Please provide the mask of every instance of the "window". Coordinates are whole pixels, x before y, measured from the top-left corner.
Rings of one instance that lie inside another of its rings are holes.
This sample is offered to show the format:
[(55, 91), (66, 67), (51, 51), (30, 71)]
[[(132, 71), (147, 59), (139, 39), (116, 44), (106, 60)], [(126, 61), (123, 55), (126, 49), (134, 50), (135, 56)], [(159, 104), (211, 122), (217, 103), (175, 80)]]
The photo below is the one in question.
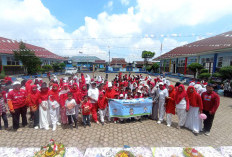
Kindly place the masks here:
[(219, 57), (218, 60), (218, 66), (219, 68), (222, 67), (223, 63), (223, 57)]
[(7, 57), (7, 65), (19, 65), (19, 61), (14, 61), (16, 60), (12, 57)]

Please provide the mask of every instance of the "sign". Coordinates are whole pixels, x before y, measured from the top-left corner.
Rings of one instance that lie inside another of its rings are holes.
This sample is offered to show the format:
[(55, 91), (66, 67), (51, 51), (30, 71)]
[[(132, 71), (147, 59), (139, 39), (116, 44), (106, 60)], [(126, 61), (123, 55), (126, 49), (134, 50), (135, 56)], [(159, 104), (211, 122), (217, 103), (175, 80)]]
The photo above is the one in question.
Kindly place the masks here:
[(125, 118), (133, 117), (145, 115), (151, 115), (152, 111), (152, 98), (140, 98), (138, 99), (134, 99), (130, 100), (126, 99), (111, 99), (109, 102), (109, 111), (110, 117), (114, 117)]

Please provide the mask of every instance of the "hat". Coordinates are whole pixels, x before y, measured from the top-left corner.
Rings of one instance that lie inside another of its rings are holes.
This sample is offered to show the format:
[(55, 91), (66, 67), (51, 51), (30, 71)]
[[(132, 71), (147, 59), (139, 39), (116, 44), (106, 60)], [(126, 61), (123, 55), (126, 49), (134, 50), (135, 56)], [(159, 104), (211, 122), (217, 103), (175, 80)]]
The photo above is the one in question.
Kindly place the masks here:
[(119, 97), (122, 98), (123, 96), (123, 94), (120, 94)]
[(159, 85), (164, 85), (164, 83), (162, 82), (160, 82)]
[(110, 82), (108, 82), (108, 87), (112, 87), (112, 83)]
[(13, 83), (13, 87), (15, 85), (20, 85), (22, 84), (18, 81), (16, 81)]

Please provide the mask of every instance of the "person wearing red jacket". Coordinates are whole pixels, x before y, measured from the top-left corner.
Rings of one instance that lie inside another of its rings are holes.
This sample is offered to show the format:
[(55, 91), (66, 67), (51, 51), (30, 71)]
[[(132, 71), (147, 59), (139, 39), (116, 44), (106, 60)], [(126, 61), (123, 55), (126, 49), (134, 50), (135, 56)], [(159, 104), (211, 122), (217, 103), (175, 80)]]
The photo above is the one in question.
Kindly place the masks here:
[(170, 85), (168, 88), (169, 96), (167, 97), (166, 108), (167, 124), (168, 127), (170, 127), (172, 123), (172, 115), (175, 115), (175, 99), (174, 101), (176, 93), (175, 88), (173, 85)]
[(66, 114), (66, 110), (65, 103), (68, 98), (68, 92), (70, 92), (69, 87), (68, 89), (68, 84), (66, 83), (64, 83), (62, 89), (59, 94), (59, 99), (60, 109), (61, 123), (64, 125), (68, 124), (68, 118)]
[(186, 128), (188, 128), (193, 131), (193, 132), (196, 136), (202, 129), (202, 121), (199, 117), (199, 113), (202, 113), (202, 110), (203, 108), (201, 96), (197, 93), (194, 87), (195, 86), (189, 86), (187, 90), (188, 98), (189, 98), (189, 102), (190, 106), (185, 125)]
[(21, 114), (22, 120), (22, 126), (24, 127), (28, 124), (27, 121), (26, 115), (27, 111), (27, 107), (25, 103), (26, 97), (26, 91), (22, 89), (20, 89), (21, 85), (20, 82), (17, 81), (13, 83), (13, 90), (8, 93), (8, 97), (7, 97), (9, 109), (12, 115), (13, 121), (13, 129), (16, 131), (22, 131), (22, 129), (19, 129), (19, 120)]
[(100, 116), (100, 121), (103, 126), (104, 124), (104, 119), (106, 114), (107, 108), (106, 109), (107, 105), (107, 100), (104, 94), (102, 93), (104, 92), (100, 92), (98, 100), (97, 104), (98, 103), (99, 112)]
[(189, 111), (189, 101), (187, 93), (185, 90), (185, 89), (184, 85), (180, 84), (178, 87), (178, 92), (177, 90), (175, 98), (176, 110), (179, 120), (177, 129), (178, 128), (179, 129), (184, 126), (186, 120), (187, 114), (188, 109)]
[(88, 99), (88, 96), (86, 95), (85, 94), (84, 99), (81, 103), (82, 112), (83, 118), (84, 127), (86, 127), (86, 125), (92, 126), (91, 125), (90, 121), (90, 117), (92, 106), (92, 105)]
[(50, 117), (48, 109), (49, 110), (48, 102), (49, 90), (49, 89), (46, 82), (43, 82), (41, 86), (41, 92), (40, 90), (38, 98), (39, 110), (39, 124), (41, 129), (44, 128), (45, 130), (49, 130), (49, 125)]
[(53, 127), (53, 131), (57, 130), (56, 129), (56, 125), (62, 125), (59, 122), (59, 118), (58, 118), (60, 113), (59, 112), (60, 105), (59, 102), (59, 93), (58, 84), (53, 84), (52, 88), (53, 89), (49, 91), (49, 96), (48, 100), (49, 108), (51, 110), (49, 110), (52, 123)]
[(27, 95), (26, 103), (28, 107), (29, 105), (30, 109), (30, 110), (32, 113), (34, 121), (34, 129), (39, 129), (39, 106), (38, 102), (39, 92), (37, 89), (37, 85), (33, 85), (32, 84), (31, 89)]
[(219, 106), (220, 102), (220, 98), (213, 90), (213, 84), (208, 83), (206, 87), (206, 90), (208, 90), (201, 95), (201, 96), (203, 104), (203, 112), (207, 117), (206, 121), (205, 119), (204, 122), (204, 126), (203, 131), (205, 131), (205, 135), (209, 136), (210, 135), (210, 131), (212, 126), (215, 114)]

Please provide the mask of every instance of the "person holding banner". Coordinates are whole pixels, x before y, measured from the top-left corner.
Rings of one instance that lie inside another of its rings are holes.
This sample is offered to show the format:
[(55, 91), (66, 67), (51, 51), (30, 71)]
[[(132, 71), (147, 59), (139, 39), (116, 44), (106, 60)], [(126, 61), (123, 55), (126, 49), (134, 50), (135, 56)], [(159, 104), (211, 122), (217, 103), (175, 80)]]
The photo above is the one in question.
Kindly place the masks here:
[(159, 85), (159, 87), (157, 91), (159, 96), (158, 100), (159, 108), (159, 119), (157, 123), (160, 124), (162, 123), (164, 118), (165, 112), (165, 105), (167, 97), (169, 96), (168, 91), (165, 87), (164, 89), (164, 85), (163, 82), (160, 82)]

